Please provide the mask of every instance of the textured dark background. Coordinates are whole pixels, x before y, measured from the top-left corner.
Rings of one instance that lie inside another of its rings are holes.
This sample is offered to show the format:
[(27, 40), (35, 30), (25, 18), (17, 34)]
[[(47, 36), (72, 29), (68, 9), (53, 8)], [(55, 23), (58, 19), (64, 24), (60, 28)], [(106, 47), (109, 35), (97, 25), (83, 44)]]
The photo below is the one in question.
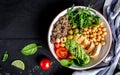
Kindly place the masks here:
[[(0, 59), (1, 61), (4, 52), (7, 51), (9, 55), (9, 56), (8, 60), (4, 63), (3, 64), (0, 60), (0, 75), (71, 75), (74, 70), (68, 69), (60, 66), (60, 65), (54, 58), (51, 54), (48, 48), (47, 43), (47, 35), (49, 26), (54, 17), (60, 12), (66, 8), (67, 8), (73, 5), (73, 4), (78, 5), (86, 6), (90, 5), (95, 9), (102, 13), (102, 9), (104, 1), (105, 0), (0, 0)], [(32, 43), (30, 42), (34, 42), (38, 44), (43, 46), (43, 48), (39, 49), (35, 55), (31, 56), (23, 56), (20, 52), (21, 48), (22, 48), (27, 44)], [(39, 60), (43, 57), (48, 57), (53, 63), (51, 69), (47, 70), (49, 71), (44, 71), (39, 68)], [(26, 65), (26, 67), (25, 71), (22, 71), (12, 66), (11, 67), (11, 62), (16, 59), (19, 59), (23, 61)]]

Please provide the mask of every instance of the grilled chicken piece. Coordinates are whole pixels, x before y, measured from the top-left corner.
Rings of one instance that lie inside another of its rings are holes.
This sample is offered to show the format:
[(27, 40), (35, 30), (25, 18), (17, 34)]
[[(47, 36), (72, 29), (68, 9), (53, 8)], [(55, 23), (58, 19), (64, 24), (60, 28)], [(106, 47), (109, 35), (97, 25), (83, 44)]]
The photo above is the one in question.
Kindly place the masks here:
[(78, 41), (78, 44), (81, 44), (85, 39), (85, 37), (84, 36), (80, 36), (77, 41)]
[(95, 45), (92, 41), (88, 49), (87, 50), (87, 54), (89, 54), (95, 50)]
[(85, 49), (85, 48), (89, 47), (90, 43), (90, 41), (86, 39), (85, 39), (83, 43), (82, 42), (81, 47)]
[(102, 47), (103, 46), (99, 43), (95, 50), (93, 55), (89, 56), (92, 58), (95, 59), (99, 56), (100, 51)]
[(73, 38), (78, 42), (78, 38), (82, 35), (78, 34)]
[[(81, 45), (81, 47), (85, 49), (85, 51), (89, 56), (90, 54), (90, 57), (95, 59), (99, 54), (99, 53), (101, 49), (102, 45), (99, 43), (97, 47), (95, 45), (93, 42), (91, 42), (84, 37), (85, 36), (80, 35), (78, 36), (77, 36), (76, 40), (79, 45)], [(94, 55), (91, 55), (92, 54)]]

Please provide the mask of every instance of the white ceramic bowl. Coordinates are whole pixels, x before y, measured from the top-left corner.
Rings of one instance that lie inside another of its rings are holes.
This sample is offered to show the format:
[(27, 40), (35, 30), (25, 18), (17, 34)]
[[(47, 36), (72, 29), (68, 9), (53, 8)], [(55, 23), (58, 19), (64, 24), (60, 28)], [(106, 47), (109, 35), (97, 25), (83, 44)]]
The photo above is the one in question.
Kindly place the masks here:
[[(92, 68), (101, 63), (105, 58), (108, 54), (110, 50), (112, 41), (112, 35), (110, 27), (107, 21), (104, 16), (94, 9), (91, 8), (92, 11), (96, 12), (96, 13), (101, 19), (102, 20), (107, 31), (107, 35), (105, 37), (106, 45), (104, 46), (102, 46), (102, 48), (100, 52), (100, 54), (98, 58), (99, 59), (93, 60), (91, 59), (90, 63), (83, 67), (76, 66), (72, 66), (68, 67), (68, 68), (76, 70), (82, 70)], [(57, 58), (55, 51), (54, 50), (54, 45), (50, 42), (53, 28), (55, 23), (56, 23), (56, 20), (57, 22), (59, 18), (67, 13), (67, 10), (68, 8), (64, 10), (57, 15), (52, 22), (49, 29), (48, 34), (48, 45), (50, 50), (53, 55), (58, 61), (59, 62), (58, 56)], [(87, 7), (81, 6), (75, 6), (74, 9), (79, 8), (85, 8)]]

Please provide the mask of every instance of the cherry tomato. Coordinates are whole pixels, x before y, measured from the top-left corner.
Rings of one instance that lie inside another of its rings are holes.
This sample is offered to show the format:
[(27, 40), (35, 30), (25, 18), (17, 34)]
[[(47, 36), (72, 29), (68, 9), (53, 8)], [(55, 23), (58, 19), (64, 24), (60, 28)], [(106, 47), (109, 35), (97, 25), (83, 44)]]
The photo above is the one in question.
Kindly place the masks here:
[(55, 45), (55, 49), (56, 48), (60, 47), (60, 44), (58, 43), (53, 44)]
[(60, 47), (56, 49), (56, 54), (60, 59), (67, 58), (68, 54), (68, 50), (64, 47)]
[(72, 54), (69, 54), (68, 57), (69, 60), (72, 60)]
[(44, 58), (40, 61), (40, 65), (41, 69), (46, 70), (50, 69), (51, 65), (51, 63), (50, 59), (46, 58)]

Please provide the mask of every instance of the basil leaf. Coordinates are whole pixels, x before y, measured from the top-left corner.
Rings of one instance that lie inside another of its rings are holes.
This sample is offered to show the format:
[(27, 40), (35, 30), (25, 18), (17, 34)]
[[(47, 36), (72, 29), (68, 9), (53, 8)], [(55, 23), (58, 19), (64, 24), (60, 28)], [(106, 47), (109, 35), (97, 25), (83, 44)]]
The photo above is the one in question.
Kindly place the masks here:
[(21, 51), (22, 54), (27, 56), (35, 54), (37, 52), (38, 48), (43, 47), (41, 46), (37, 46), (37, 44), (33, 43), (26, 45)]
[(2, 62), (5, 62), (8, 58), (8, 54), (9, 53), (5, 52), (3, 58), (2, 57)]

